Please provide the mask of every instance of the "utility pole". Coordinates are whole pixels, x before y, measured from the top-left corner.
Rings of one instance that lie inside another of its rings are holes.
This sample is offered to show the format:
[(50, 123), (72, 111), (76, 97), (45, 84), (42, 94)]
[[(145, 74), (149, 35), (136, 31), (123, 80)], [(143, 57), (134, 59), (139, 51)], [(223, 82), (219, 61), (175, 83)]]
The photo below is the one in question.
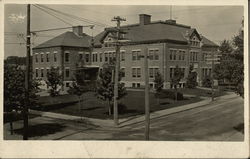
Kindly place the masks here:
[(148, 51), (145, 45), (144, 54), (144, 66), (145, 82), (145, 140), (149, 140), (149, 136), (150, 124), (150, 115), (149, 98), (149, 86), (148, 69)]
[(172, 5), (170, 5), (170, 20), (172, 20)]
[(113, 18), (112, 21), (116, 21), (117, 22), (116, 33), (117, 31), (116, 42), (116, 55), (115, 70), (114, 93), (114, 106), (113, 110), (114, 118), (114, 123), (116, 127), (118, 124), (118, 87), (119, 77), (120, 61), (120, 47), (119, 43), (120, 35), (120, 25), (121, 21), (125, 21), (127, 20), (118, 16), (117, 16)]
[(23, 108), (23, 125), (24, 123), (23, 132), (23, 140), (28, 140), (28, 109), (30, 105), (29, 95), (30, 81), (30, 56), (31, 46), (30, 41), (31, 37), (30, 26), (30, 4), (28, 4), (27, 7), (27, 31), (26, 48), (27, 52), (26, 57), (26, 65), (25, 82), (25, 87), (26, 97), (25, 104)]
[(212, 84), (211, 95), (212, 97), (211, 98), (213, 102), (214, 100), (214, 78), (213, 76), (214, 72), (213, 74), (214, 70), (214, 52), (212, 52), (212, 57), (213, 61), (212, 59), (211, 72)]

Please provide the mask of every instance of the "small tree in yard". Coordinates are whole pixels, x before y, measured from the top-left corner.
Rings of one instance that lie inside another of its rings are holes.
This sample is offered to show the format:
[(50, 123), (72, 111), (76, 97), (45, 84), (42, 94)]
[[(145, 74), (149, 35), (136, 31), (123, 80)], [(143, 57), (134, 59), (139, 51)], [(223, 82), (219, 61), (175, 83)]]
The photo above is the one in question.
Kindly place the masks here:
[(69, 94), (73, 94), (78, 96), (79, 106), (79, 111), (81, 111), (81, 105), (82, 105), (81, 101), (83, 101), (83, 94), (89, 91), (90, 91), (90, 87), (88, 83), (85, 82), (85, 76), (83, 71), (79, 70), (77, 70), (74, 77), (73, 82), (68, 91)]
[(157, 72), (154, 80), (155, 86), (156, 94), (155, 94), (158, 100), (158, 105), (159, 103), (159, 101), (160, 97), (159, 97), (163, 87), (164, 81), (161, 74), (158, 72)]
[[(9, 113), (10, 113), (11, 117), (10, 118), (10, 122), (11, 134), (13, 133), (12, 118), (12, 112), (14, 111), (18, 112), (19, 110), (23, 110), (23, 106), (25, 105), (26, 97), (25, 95), (27, 91), (26, 92), (25, 85), (25, 70), (20, 69), (18, 66), (8, 65), (4, 65), (4, 112)], [(30, 79), (29, 94), (29, 101), (30, 101), (29, 105), (32, 106), (36, 104), (37, 104), (36, 101), (37, 97), (35, 93), (37, 93), (39, 89), (39, 85), (40, 85), (39, 81), (34, 79)]]
[(47, 75), (47, 79), (46, 83), (50, 88), (49, 92), (51, 97), (59, 95), (59, 89), (58, 91), (59, 86), (62, 86), (63, 85), (62, 76), (61, 74), (60, 76), (59, 69), (60, 68), (56, 68), (52, 67), (51, 68), (48, 74)]
[[(112, 113), (112, 105), (114, 94), (114, 83), (112, 79), (112, 71), (114, 71), (114, 67), (110, 66), (112, 65), (105, 64), (104, 63), (103, 68), (99, 73), (99, 76), (97, 80), (97, 92), (98, 96), (100, 96), (102, 100), (107, 101), (108, 101), (109, 111), (109, 115), (113, 114)], [(124, 84), (120, 83), (118, 85), (118, 97), (119, 99), (126, 95), (126, 90), (124, 86)], [(119, 82), (121, 79), (122, 75), (122, 71), (120, 71), (119, 74)]]
[(171, 83), (174, 87), (175, 91), (175, 99), (177, 102), (177, 86), (179, 85), (180, 81), (183, 77), (183, 73), (181, 69), (182, 68), (177, 67), (179, 66), (177, 65), (174, 70), (174, 73), (172, 78), (171, 79)]
[(212, 78), (209, 76), (205, 76), (202, 81), (202, 86), (209, 88), (213, 87), (212, 86)]
[(186, 87), (189, 88), (195, 88), (197, 85), (197, 80), (196, 82), (197, 77), (197, 73), (193, 71), (193, 65), (190, 65), (189, 68), (189, 73), (187, 78)]

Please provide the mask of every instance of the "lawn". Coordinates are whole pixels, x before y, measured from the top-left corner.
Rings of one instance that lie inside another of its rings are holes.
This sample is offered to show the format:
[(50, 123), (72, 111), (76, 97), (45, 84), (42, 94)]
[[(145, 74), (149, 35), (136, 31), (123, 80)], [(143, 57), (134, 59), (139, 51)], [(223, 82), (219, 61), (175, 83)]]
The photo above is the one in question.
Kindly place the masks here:
[[(41, 97), (40, 101), (44, 101), (42, 105), (47, 105), (44, 107), (42, 107), (44, 111), (48, 111), (52, 112), (86, 117), (104, 119), (110, 119), (114, 117), (108, 115), (108, 102), (101, 100), (96, 97), (94, 92), (89, 92), (84, 94), (84, 99), (81, 106), (79, 106), (77, 96), (69, 95), (65, 95), (57, 97)], [(154, 93), (150, 93), (150, 108), (151, 112), (180, 106), (196, 102), (201, 101), (200, 96), (205, 96), (209, 97), (211, 92), (207, 90), (195, 89), (179, 89), (180, 92), (184, 93), (184, 97), (186, 94), (193, 95), (193, 97), (185, 97), (184, 100), (176, 101), (166, 98), (158, 100), (154, 95)], [(127, 91), (128, 95), (123, 98), (118, 103), (126, 107), (125, 111), (119, 113), (119, 118), (125, 118), (131, 116), (140, 114), (144, 114), (145, 109), (144, 108), (144, 91)], [(217, 91), (216, 96), (224, 94)]]

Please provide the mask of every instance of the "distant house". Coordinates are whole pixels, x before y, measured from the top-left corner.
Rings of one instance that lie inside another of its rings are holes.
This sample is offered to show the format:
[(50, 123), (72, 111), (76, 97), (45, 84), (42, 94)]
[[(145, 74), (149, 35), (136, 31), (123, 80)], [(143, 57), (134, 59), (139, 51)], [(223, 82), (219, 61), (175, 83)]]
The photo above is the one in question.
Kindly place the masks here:
[[(174, 70), (177, 65), (183, 70), (184, 74), (179, 87), (184, 87), (186, 82), (186, 77), (188, 76), (189, 66), (193, 65), (198, 75), (197, 80), (198, 84), (201, 85), (202, 78), (208, 75), (211, 75), (211, 65), (207, 65), (204, 57), (217, 51), (218, 45), (208, 39), (199, 33), (196, 29), (186, 25), (176, 23), (176, 20), (156, 21), (151, 21), (151, 15), (141, 14), (139, 17), (139, 23), (120, 27), (125, 31), (121, 37), (130, 41), (121, 47), (120, 58), (121, 70), (124, 72), (122, 80), (126, 87), (133, 87), (135, 88), (144, 87), (144, 61), (141, 57), (141, 55), (147, 54), (149, 58), (149, 78), (150, 86), (154, 89), (154, 78), (157, 72), (161, 73), (164, 79), (164, 88), (172, 88), (170, 81), (173, 76)], [(83, 33), (81, 25), (73, 28), (73, 32), (66, 32), (46, 42), (39, 45), (33, 49), (33, 69), (35, 78), (42, 78), (45, 82), (46, 78), (46, 74), (49, 70), (50, 67), (59, 67), (63, 75), (63, 79), (66, 87), (70, 85), (75, 70), (80, 69), (86, 72), (88, 77), (93, 77), (97, 76), (98, 70), (101, 69), (104, 63), (110, 63), (115, 56), (115, 46), (113, 43), (115, 35), (113, 28), (105, 28), (102, 32), (95, 36), (93, 46), (91, 44), (91, 37)]]
[[(154, 88), (154, 79), (156, 72), (160, 72), (164, 79), (164, 88), (170, 88), (171, 86), (170, 81), (173, 76), (174, 70), (177, 64), (183, 70), (184, 74), (183, 78), (181, 81), (180, 87), (184, 86), (186, 82), (186, 78), (188, 74), (189, 65), (193, 65), (197, 74), (198, 72), (197, 82), (201, 85), (202, 78), (207, 75), (211, 75), (211, 65), (207, 65), (205, 61), (205, 56), (217, 51), (218, 45), (201, 35), (196, 29), (186, 25), (178, 24), (175, 20), (157, 21), (151, 22), (151, 15), (141, 14), (139, 17), (139, 23), (130, 25), (122, 26), (123, 31), (127, 33), (122, 35), (123, 38), (130, 40), (126, 45), (121, 47), (121, 68), (124, 72), (124, 76), (122, 80), (126, 87), (144, 87), (144, 60), (139, 57), (147, 52), (149, 59), (149, 74), (150, 86)], [(111, 28), (106, 28), (105, 30), (95, 37), (95, 47), (92, 54), (92, 65), (96, 65), (100, 67), (114, 57), (115, 53), (115, 46), (110, 42), (114, 41), (114, 33)]]

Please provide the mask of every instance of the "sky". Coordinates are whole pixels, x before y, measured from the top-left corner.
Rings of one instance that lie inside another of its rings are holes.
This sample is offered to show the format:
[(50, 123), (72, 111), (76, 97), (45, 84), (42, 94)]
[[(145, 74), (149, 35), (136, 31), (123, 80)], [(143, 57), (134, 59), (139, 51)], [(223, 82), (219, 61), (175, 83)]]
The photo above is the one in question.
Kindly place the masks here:
[[(90, 25), (89, 20), (99, 23), (94, 28), (84, 27), (83, 33), (84, 32), (90, 35), (95, 35), (103, 31), (105, 27), (115, 26), (117, 24), (110, 20), (115, 16), (120, 16), (127, 19), (121, 25), (133, 24), (139, 22), (139, 14), (150, 14), (152, 22), (153, 21), (170, 19), (170, 5), (156, 5), (152, 6), (148, 5), (147, 6), (139, 5), (135, 6), (127, 5), (51, 5), (42, 4), (43, 5), (61, 12), (79, 17), (85, 21), (78, 21), (61, 14), (56, 15), (62, 20), (60, 20), (54, 17), (31, 4), (31, 31), (55, 28), (69, 27), (73, 25)], [(177, 23), (191, 26), (192, 28), (196, 28), (199, 33), (218, 44), (225, 39), (231, 39), (233, 36), (238, 34), (243, 16), (243, 6), (176, 6), (172, 5), (172, 19), (175, 19)], [(5, 4), (4, 9), (4, 53), (5, 51), (4, 57), (13, 56), (25, 56), (25, 38), (19, 35), (26, 33), (26, 4)], [(32, 37), (32, 41), (33, 47), (54, 37), (68, 30), (57, 30), (59, 31), (42, 32)]]

